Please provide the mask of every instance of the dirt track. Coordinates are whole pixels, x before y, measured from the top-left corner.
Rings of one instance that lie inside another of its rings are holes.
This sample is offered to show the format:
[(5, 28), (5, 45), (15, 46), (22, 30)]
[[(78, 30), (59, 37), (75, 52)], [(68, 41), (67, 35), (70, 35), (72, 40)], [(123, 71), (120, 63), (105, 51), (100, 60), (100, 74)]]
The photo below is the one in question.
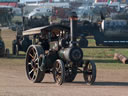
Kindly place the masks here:
[[(25, 72), (24, 59), (4, 59), (0, 59), (0, 96), (128, 96), (128, 70), (126, 69), (97, 69), (97, 77), (95, 85), (91, 86), (85, 84), (83, 78), (82, 73), (81, 75), (77, 75), (77, 77), (73, 83), (65, 83), (61, 86), (57, 86), (54, 82), (53, 79), (52, 74), (48, 75), (46, 75), (42, 83), (36, 84), (31, 83), (29, 80), (27, 80)], [(11, 47), (11, 43), (13, 39), (14, 41), (15, 36), (14, 32), (3, 32), (3, 37), (6, 43), (6, 47)]]
[[(42, 83), (36, 84), (31, 83), (29, 80), (27, 80), (25, 72), (24, 59), (4, 59), (0, 59), (0, 96), (128, 96), (128, 70), (126, 69), (97, 69), (97, 77), (95, 85), (91, 86), (85, 84), (83, 78), (82, 73), (81, 75), (77, 75), (77, 77), (73, 83), (65, 83), (61, 86), (57, 86), (54, 82), (53, 79), (52, 74), (48, 75), (46, 75)], [(6, 43), (6, 47), (11, 47), (11, 43), (13, 39), (14, 41), (15, 36), (14, 32), (9, 32), (3, 32), (3, 37)]]
[(128, 70), (124, 69), (116, 70), (118, 69), (113, 70), (103, 69), (105, 70), (98, 69), (97, 72), (97, 79), (95, 85), (91, 86), (85, 84), (83, 80), (82, 73), (81, 75), (77, 75), (77, 77), (73, 83), (65, 83), (61, 86), (57, 86), (53, 81), (52, 74), (48, 75), (46, 75), (42, 83), (34, 84), (27, 80), (25, 73), (25, 70), (24, 65), (11, 66), (7, 64), (2, 64), (0, 67), (0, 96), (128, 96), (128, 75)]

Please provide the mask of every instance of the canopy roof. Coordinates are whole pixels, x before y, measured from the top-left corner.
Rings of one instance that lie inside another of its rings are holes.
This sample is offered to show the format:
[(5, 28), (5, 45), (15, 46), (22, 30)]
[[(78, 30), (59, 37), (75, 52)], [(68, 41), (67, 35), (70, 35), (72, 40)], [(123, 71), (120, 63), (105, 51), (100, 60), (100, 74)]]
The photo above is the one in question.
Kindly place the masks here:
[[(70, 30), (70, 28), (66, 26), (60, 25), (50, 25), (46, 26), (35, 28), (30, 29), (23, 32), (24, 37), (26, 35), (32, 35), (43, 34), (44, 31), (46, 35), (47, 33), (45, 32), (53, 32), (53, 29), (55, 33), (56, 32), (55, 34), (57, 34), (55, 35), (59, 34), (60, 30), (66, 30), (68, 33)], [(57, 31), (55, 31), (55, 30), (56, 30)]]

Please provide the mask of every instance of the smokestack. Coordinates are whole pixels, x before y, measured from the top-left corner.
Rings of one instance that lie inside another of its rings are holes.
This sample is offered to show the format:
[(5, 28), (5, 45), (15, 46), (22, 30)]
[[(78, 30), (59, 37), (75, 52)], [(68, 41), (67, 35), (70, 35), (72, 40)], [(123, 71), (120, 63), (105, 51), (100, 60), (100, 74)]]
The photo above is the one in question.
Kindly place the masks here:
[(70, 30), (71, 34), (70, 32), (71, 38), (71, 46), (74, 45), (76, 45), (76, 41), (77, 27), (77, 22), (78, 18), (76, 12), (72, 12), (70, 18)]

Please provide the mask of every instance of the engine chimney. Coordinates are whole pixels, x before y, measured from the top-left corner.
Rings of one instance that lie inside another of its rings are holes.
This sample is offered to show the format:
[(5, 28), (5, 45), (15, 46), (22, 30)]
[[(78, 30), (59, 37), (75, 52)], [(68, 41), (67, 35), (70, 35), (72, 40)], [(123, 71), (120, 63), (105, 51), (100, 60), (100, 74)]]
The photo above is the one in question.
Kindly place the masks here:
[(71, 34), (70, 32), (71, 38), (71, 43), (70, 41), (71, 45), (71, 46), (75, 46), (76, 44), (76, 39), (77, 35), (76, 37), (77, 29), (77, 22), (78, 18), (76, 12), (72, 12), (70, 18), (70, 30)]

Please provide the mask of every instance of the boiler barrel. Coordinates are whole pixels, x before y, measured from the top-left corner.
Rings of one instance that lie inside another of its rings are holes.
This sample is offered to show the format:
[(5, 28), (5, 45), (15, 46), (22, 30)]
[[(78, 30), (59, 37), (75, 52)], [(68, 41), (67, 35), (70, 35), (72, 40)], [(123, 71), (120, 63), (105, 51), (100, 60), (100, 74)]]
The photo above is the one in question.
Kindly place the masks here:
[(109, 37), (128, 37), (128, 21), (126, 20), (103, 20), (101, 26), (102, 31), (104, 35), (104, 36)]
[(78, 47), (73, 47), (69, 48), (62, 49), (57, 53), (59, 53), (59, 57), (64, 60), (67, 61), (78, 62), (82, 60), (83, 56), (83, 54), (82, 50)]

